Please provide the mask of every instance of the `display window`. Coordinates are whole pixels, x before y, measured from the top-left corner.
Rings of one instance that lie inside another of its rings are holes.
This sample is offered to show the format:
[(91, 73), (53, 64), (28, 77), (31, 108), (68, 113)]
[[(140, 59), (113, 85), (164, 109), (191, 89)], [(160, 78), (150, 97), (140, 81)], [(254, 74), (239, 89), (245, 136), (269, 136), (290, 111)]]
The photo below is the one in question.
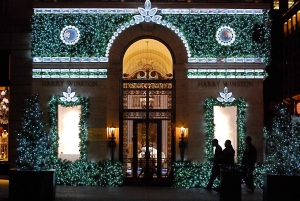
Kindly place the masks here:
[(5, 86), (0, 86), (0, 131), (0, 161), (8, 161), (9, 153), (8, 155), (9, 141), (9, 133), (8, 129), (9, 119), (9, 87)]

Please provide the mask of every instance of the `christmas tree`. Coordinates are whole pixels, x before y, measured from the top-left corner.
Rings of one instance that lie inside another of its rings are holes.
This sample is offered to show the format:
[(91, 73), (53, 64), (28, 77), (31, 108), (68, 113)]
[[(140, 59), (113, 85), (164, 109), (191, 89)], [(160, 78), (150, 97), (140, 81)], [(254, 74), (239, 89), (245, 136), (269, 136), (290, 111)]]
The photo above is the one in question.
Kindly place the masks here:
[(289, 112), (288, 105), (282, 102), (276, 106), (276, 111), (274, 119), (273, 119), (271, 131), (267, 134), (267, 143), (266, 166), (268, 172), (274, 174), (292, 174), (297, 171), (298, 173), (300, 169), (300, 124), (292, 121), (291, 115)]
[(17, 137), (18, 145), (17, 149), (19, 156), (17, 161), (17, 165), (18, 169), (23, 170), (41, 170), (50, 169), (49, 165), (52, 157), (51, 142), (48, 134), (45, 130), (45, 126), (42, 120), (43, 114), (40, 108), (38, 100), (39, 96), (37, 93), (37, 95), (30, 97), (26, 100), (26, 107), (24, 111), (24, 114), (22, 126), (23, 132), (17, 133)]

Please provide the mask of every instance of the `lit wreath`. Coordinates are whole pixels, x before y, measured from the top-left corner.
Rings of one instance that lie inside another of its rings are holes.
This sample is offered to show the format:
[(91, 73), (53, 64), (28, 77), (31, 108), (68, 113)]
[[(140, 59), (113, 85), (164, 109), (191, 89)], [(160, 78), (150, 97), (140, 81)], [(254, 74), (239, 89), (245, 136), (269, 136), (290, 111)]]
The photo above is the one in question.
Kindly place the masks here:
[(65, 43), (67, 45), (73, 45), (77, 43), (80, 37), (80, 31), (74, 26), (67, 26), (62, 29), (60, 34), (60, 38), (64, 44)]
[(228, 26), (223, 26), (219, 28), (216, 33), (216, 38), (219, 44), (227, 46), (227, 45), (231, 45), (235, 40), (235, 33), (233, 29)]

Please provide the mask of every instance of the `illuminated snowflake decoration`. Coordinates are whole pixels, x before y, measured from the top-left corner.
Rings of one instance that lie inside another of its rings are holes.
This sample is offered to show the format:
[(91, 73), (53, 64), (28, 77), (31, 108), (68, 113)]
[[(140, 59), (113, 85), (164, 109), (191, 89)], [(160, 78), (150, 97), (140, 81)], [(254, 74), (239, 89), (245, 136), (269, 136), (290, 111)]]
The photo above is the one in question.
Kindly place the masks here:
[(76, 97), (75, 96), (75, 92), (71, 92), (71, 88), (70, 85), (67, 89), (67, 92), (63, 92), (64, 97), (60, 97), (60, 100), (64, 102), (75, 102), (79, 99)]
[(232, 44), (235, 40), (235, 31), (231, 28), (228, 26), (223, 26), (219, 28), (216, 33), (216, 38), (219, 44), (226, 46), (228, 46)]
[(64, 44), (65, 43), (67, 45), (73, 45), (77, 43), (80, 37), (80, 31), (74, 26), (67, 26), (62, 29), (60, 34), (60, 38)]
[(156, 14), (158, 10), (158, 8), (151, 8), (151, 4), (150, 0), (146, 0), (144, 4), (144, 6), (145, 8), (138, 7), (138, 12), (139, 10), (140, 15), (135, 15), (134, 18), (136, 23), (143, 22), (143, 21), (148, 22), (152, 21), (153, 22), (159, 23), (162, 17), (162, 16)]
[(220, 102), (232, 102), (236, 99), (230, 96), (232, 96), (232, 92), (229, 92), (228, 94), (228, 88), (226, 87), (224, 87), (224, 93), (222, 92), (220, 92), (220, 96), (222, 97), (218, 97), (217, 100)]

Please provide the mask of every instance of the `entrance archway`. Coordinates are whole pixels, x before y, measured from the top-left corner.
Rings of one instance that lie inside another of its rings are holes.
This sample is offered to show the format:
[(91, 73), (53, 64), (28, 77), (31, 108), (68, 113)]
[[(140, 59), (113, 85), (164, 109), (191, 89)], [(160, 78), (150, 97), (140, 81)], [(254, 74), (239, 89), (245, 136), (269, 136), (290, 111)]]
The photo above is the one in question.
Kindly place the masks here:
[(123, 62), (122, 88), (121, 92), (122, 102), (122, 110), (121, 114), (122, 122), (121, 146), (123, 161), (125, 183), (131, 183), (135, 182), (148, 183), (156, 182), (163, 183), (168, 183), (172, 182), (171, 173), (172, 156), (175, 152), (172, 149), (172, 125), (174, 122), (174, 114), (175, 108), (174, 99), (175, 95), (173, 73), (173, 62), (171, 54), (165, 45), (158, 41), (153, 39), (141, 39), (129, 46), (124, 55)]

